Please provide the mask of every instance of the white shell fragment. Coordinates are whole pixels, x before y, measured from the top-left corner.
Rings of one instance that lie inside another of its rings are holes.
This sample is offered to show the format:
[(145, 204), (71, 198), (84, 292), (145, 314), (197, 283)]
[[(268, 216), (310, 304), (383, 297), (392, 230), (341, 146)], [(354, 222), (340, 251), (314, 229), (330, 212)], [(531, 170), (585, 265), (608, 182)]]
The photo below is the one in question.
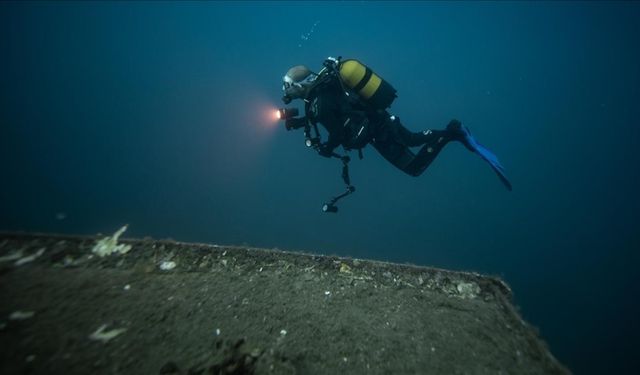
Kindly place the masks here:
[(43, 254), (45, 250), (45, 248), (41, 248), (34, 254), (19, 259), (15, 262), (15, 266), (20, 266), (22, 265), (33, 261)]
[(105, 324), (100, 326), (96, 331), (89, 336), (89, 339), (105, 343), (126, 331), (126, 329), (116, 329), (108, 331), (105, 331), (107, 325)]
[(131, 249), (131, 245), (117, 244), (119, 237), (127, 230), (127, 225), (125, 225), (117, 231), (114, 235), (110, 237), (108, 236), (98, 241), (91, 251), (101, 257), (107, 256), (113, 253), (123, 254), (127, 253)]
[(22, 257), (23, 255), (23, 251), (21, 250), (19, 250), (5, 256), (0, 257), (0, 263), (2, 262), (6, 262), (16, 260)]
[(166, 271), (174, 269), (176, 267), (176, 263), (172, 261), (165, 261), (160, 264), (159, 268)]
[(9, 316), (9, 320), (19, 321), (20, 320), (24, 320), (32, 318), (35, 314), (35, 312), (31, 311), (21, 311), (19, 310), (14, 312)]

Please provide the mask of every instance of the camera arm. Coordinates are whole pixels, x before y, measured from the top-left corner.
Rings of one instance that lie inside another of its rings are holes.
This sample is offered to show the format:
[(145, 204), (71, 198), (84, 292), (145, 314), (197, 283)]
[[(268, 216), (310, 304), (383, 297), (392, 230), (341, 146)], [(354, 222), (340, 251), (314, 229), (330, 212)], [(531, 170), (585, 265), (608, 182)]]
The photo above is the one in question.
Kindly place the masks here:
[(344, 182), (346, 186), (346, 191), (339, 195), (332, 198), (329, 202), (324, 204), (322, 208), (323, 212), (337, 213), (338, 207), (335, 205), (337, 201), (355, 192), (355, 187), (351, 183), (349, 173), (348, 164), (350, 161), (350, 157), (346, 155), (342, 156), (334, 152), (331, 156), (341, 159), (343, 164), (342, 173), (342, 177)]

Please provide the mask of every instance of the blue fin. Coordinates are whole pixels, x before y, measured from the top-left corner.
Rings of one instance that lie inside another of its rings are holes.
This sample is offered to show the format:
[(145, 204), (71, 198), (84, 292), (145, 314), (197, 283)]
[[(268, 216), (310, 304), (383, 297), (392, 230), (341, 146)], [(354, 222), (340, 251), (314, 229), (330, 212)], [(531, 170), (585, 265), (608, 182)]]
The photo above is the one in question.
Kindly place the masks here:
[(478, 154), (481, 158), (488, 162), (492, 168), (509, 191), (512, 191), (512, 186), (506, 176), (504, 168), (499, 161), (496, 155), (489, 150), (485, 147), (480, 144), (472, 137), (470, 132), (468, 128), (462, 125), (461, 129), (463, 133), (463, 144), (471, 151)]

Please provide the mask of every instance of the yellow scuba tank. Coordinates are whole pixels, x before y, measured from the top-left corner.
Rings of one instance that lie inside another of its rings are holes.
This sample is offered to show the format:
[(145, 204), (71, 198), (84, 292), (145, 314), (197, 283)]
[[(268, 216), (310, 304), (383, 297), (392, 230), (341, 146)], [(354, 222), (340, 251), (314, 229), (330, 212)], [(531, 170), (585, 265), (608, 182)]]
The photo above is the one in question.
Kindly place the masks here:
[(340, 62), (339, 69), (339, 74), (342, 81), (347, 87), (357, 93), (367, 104), (376, 109), (385, 109), (390, 106), (397, 96), (396, 91), (391, 85), (376, 74), (369, 68), (355, 59), (348, 59)]

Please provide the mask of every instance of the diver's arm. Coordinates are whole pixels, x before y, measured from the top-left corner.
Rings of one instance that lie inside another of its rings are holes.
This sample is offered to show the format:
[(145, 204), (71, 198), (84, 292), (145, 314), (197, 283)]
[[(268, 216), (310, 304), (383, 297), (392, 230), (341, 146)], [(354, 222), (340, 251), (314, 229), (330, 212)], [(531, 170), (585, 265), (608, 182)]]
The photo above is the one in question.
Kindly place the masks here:
[(336, 141), (336, 137), (331, 135), (331, 133), (330, 133), (328, 141), (320, 144), (318, 147), (318, 153), (322, 156), (329, 158), (333, 156), (333, 152), (336, 147), (340, 145), (340, 141)]
[(326, 142), (319, 144), (318, 151), (321, 156), (328, 157), (332, 157), (335, 148), (342, 144), (343, 140), (342, 128), (341, 123), (337, 117), (331, 115), (323, 117), (322, 125), (327, 129), (328, 135), (328, 139)]
[(328, 140), (325, 142), (319, 145), (318, 150), (319, 154), (326, 157), (332, 157), (335, 148), (342, 144), (343, 140), (343, 128), (342, 123), (338, 115), (340, 113), (339, 108), (340, 108), (335, 97), (329, 93), (321, 96), (319, 101), (318, 120), (328, 132)]

